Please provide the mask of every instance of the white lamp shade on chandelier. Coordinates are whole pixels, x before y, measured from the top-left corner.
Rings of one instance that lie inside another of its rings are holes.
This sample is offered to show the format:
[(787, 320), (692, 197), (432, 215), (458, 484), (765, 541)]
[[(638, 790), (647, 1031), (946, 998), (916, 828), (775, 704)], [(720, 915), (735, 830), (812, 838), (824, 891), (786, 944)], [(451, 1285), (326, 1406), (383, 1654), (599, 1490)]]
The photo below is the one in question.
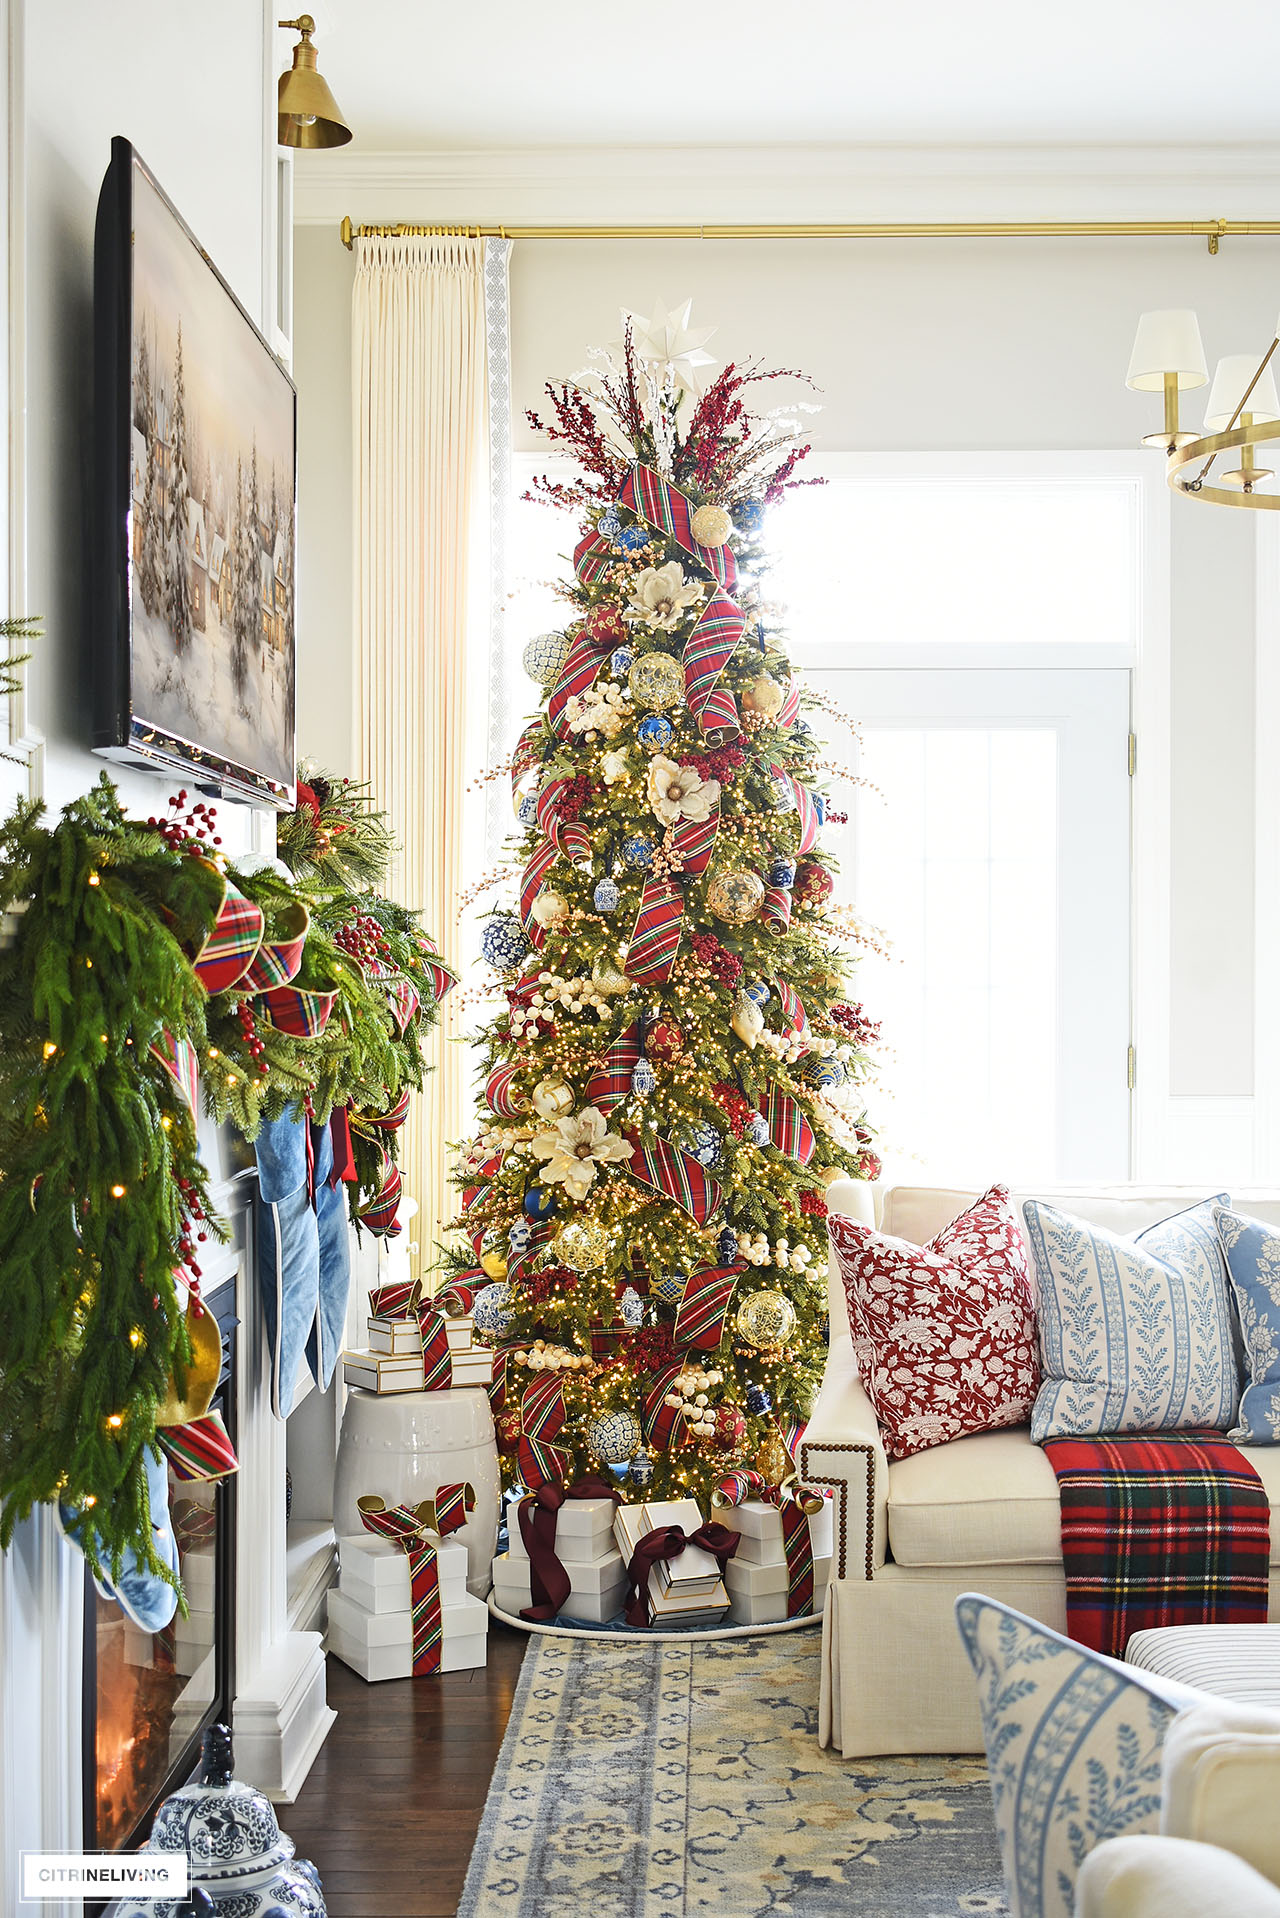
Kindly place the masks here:
[[(1228, 429), (1258, 368), (1259, 355), (1246, 353), (1224, 356), (1218, 360), (1206, 408), (1204, 427), (1205, 433), (1217, 433)], [(1268, 423), (1280, 419), (1280, 402), (1271, 368), (1267, 367), (1261, 373), (1244, 409), (1256, 423)]]
[(1163, 390), (1167, 373), (1176, 375), (1178, 390), (1184, 390), (1204, 385), (1208, 380), (1207, 364), (1196, 313), (1190, 309), (1165, 309), (1143, 313), (1140, 318), (1125, 383), (1132, 390), (1158, 392)]

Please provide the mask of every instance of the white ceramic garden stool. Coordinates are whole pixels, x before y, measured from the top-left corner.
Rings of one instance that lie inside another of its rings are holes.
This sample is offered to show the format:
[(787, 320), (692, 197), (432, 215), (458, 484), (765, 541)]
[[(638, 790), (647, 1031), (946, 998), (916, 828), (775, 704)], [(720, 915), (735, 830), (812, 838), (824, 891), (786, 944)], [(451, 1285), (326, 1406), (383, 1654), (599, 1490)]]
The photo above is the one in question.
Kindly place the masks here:
[(433, 1496), (442, 1484), (470, 1482), (477, 1496), (474, 1511), (453, 1537), (468, 1548), (468, 1593), (483, 1599), (490, 1591), (492, 1562), (496, 1548), (501, 1481), (488, 1394), (479, 1387), (378, 1395), (353, 1387), (347, 1395), (336, 1462), (334, 1500), (335, 1527), (339, 1538), (364, 1531), (356, 1501), (366, 1494), (378, 1495), (389, 1505), (414, 1505)]

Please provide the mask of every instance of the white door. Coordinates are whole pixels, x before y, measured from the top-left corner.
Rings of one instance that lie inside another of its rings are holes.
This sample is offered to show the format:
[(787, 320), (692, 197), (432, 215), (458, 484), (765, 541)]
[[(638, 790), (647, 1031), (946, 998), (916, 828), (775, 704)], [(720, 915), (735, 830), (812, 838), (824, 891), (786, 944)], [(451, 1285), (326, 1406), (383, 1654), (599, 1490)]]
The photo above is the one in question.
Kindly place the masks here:
[(841, 859), (837, 896), (892, 943), (888, 954), (865, 948), (858, 970), (857, 995), (883, 1028), (883, 1090), (870, 1098), (870, 1113), (881, 1129), (886, 1179), (955, 1185), (1123, 1181), (1129, 1174), (1130, 675), (1125, 669), (865, 670), (824, 668), (805, 675), (859, 723), (861, 738), (851, 760), (859, 783), (841, 783), (833, 803), (850, 822), (828, 842)]

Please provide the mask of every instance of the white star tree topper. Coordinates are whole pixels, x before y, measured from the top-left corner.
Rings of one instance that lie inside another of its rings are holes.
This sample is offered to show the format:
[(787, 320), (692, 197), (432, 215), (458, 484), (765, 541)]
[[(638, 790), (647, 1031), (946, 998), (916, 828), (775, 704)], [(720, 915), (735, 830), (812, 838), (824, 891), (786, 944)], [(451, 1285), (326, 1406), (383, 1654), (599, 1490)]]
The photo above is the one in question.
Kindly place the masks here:
[[(661, 300), (655, 300), (649, 318), (624, 308), (620, 313), (624, 329), (630, 322), (635, 356), (649, 372), (658, 374), (657, 384), (661, 387), (663, 374), (669, 372), (678, 391), (699, 399), (706, 383), (707, 370), (718, 363), (703, 348), (717, 330), (716, 326), (694, 327), (690, 325), (692, 301), (689, 299), (669, 310)], [(619, 341), (615, 350), (621, 352), (623, 344)]]

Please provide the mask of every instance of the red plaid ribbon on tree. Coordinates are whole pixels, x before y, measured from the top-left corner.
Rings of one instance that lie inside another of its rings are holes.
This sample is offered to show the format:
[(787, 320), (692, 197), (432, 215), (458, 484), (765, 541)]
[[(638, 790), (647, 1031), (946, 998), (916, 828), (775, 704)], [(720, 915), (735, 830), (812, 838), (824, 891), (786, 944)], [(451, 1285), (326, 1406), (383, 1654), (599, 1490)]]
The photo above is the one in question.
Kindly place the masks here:
[(688, 1276), (677, 1312), (672, 1338), (677, 1345), (711, 1351), (719, 1345), (723, 1336), (725, 1321), (738, 1276), (745, 1266), (737, 1265), (707, 1268)]
[(491, 1071), (486, 1082), (485, 1097), (490, 1109), (500, 1117), (515, 1118), (527, 1102), (522, 1100), (516, 1089), (516, 1081), (522, 1069), (522, 1064), (518, 1062), (513, 1064), (500, 1064)]
[(664, 881), (650, 880), (645, 883), (626, 958), (626, 974), (634, 983), (661, 984), (668, 979), (678, 953), (683, 931), (683, 896), (678, 888)]
[(531, 1267), (550, 1235), (550, 1227), (545, 1223), (539, 1223), (533, 1227), (527, 1244), (520, 1250), (509, 1253), (507, 1279), (513, 1283), (522, 1278)]
[(540, 950), (545, 938), (545, 930), (534, 918), (532, 908), (546, 875), (559, 856), (555, 845), (546, 840), (532, 855), (522, 874), (519, 910), (522, 923), (532, 944)]
[(802, 1164), (807, 1164), (813, 1156), (816, 1144), (812, 1128), (795, 1098), (776, 1087), (771, 1087), (761, 1098), (759, 1108), (768, 1125), (772, 1142), (782, 1151)]
[(1084, 1439), (1050, 1439), (1042, 1447), (1058, 1478), (1069, 1636), (1110, 1656), (1119, 1658), (1134, 1631), (1188, 1624), (1264, 1623), (1269, 1612), (1270, 1504), (1257, 1474), (1239, 1450), (1216, 1433), (1172, 1431), (1154, 1435), (1126, 1434)]
[(789, 887), (767, 886), (760, 910), (761, 919), (767, 930), (775, 937), (780, 937), (789, 930), (793, 903), (792, 892)]
[(194, 1045), (188, 1040), (176, 1040), (167, 1031), (150, 1048), (151, 1055), (162, 1065), (173, 1081), (184, 1103), (194, 1116), (196, 1109), (199, 1075), (199, 1061)]
[(770, 770), (772, 777), (790, 791), (794, 797), (801, 828), (798, 852), (803, 854), (811, 849), (816, 842), (819, 832), (818, 812), (811, 793), (807, 788), (782, 766), (771, 763)]
[(688, 1437), (683, 1416), (678, 1409), (665, 1403), (667, 1393), (673, 1381), (684, 1369), (684, 1361), (676, 1360), (652, 1373), (644, 1390), (642, 1406), (642, 1423), (646, 1442), (653, 1450), (674, 1450), (684, 1445)]
[(443, 1633), (436, 1541), (428, 1535), (433, 1509), (428, 1501), (414, 1508), (401, 1505), (389, 1509), (377, 1495), (366, 1495), (357, 1500), (363, 1526), (373, 1534), (393, 1540), (407, 1554), (410, 1580), (413, 1676), (425, 1675), (439, 1670)]
[(791, 679), (777, 721), (778, 726), (791, 727), (800, 714), (800, 690), (798, 681)]
[(586, 1102), (604, 1113), (628, 1095), (633, 1070), (641, 1055), (639, 1022), (630, 1025), (615, 1039), (595, 1068), (588, 1084)]
[(682, 1206), (701, 1227), (718, 1208), (722, 1197), (722, 1190), (691, 1155), (665, 1139), (657, 1138), (651, 1147), (644, 1146), (638, 1134), (628, 1134), (634, 1150), (627, 1167), (633, 1177), (661, 1192)]
[(598, 639), (591, 631), (584, 629), (575, 638), (548, 702), (548, 719), (560, 738), (568, 737), (569, 728), (563, 715), (570, 699), (587, 691), (593, 684), (605, 657), (611, 649), (611, 641)]
[(608, 540), (593, 530), (580, 540), (574, 551), (574, 567), (578, 578), (585, 584), (590, 585), (602, 576), (614, 559), (613, 550)]
[(542, 759), (542, 745), (543, 723), (541, 716), (537, 716), (526, 726), (514, 751), (511, 764), (511, 779), (513, 799), (524, 777)]
[(704, 872), (711, 858), (718, 830), (720, 808), (717, 800), (705, 821), (682, 819), (672, 835), (672, 849), (686, 877), (698, 877)]
[(567, 1464), (566, 1453), (552, 1442), (565, 1424), (566, 1412), (562, 1383), (557, 1376), (544, 1374), (534, 1379), (524, 1392), (521, 1401), (521, 1435), (517, 1443), (517, 1466), (526, 1485), (535, 1488), (549, 1481), (563, 1480)]
[(725, 668), (742, 638), (745, 622), (739, 607), (723, 592), (715, 592), (684, 647), (686, 701), (704, 735), (716, 742), (736, 737), (740, 730), (740, 719), (733, 693), (720, 683)]
[(681, 546), (707, 570), (728, 593), (736, 587), (736, 560), (730, 546), (708, 547), (696, 542), (692, 532), (693, 506), (685, 495), (645, 464), (638, 462), (630, 470), (617, 496), (618, 502)]
[(473, 1178), (475, 1182), (464, 1187), (463, 1196), (463, 1210), (468, 1210), (481, 1201), (487, 1192), (490, 1181), (501, 1165), (503, 1154), (492, 1155), (478, 1167)]
[(776, 979), (774, 983), (783, 1011), (794, 1031), (802, 1034), (806, 1031), (808, 1023), (807, 1016), (799, 993), (786, 980)]
[(589, 863), (592, 855), (591, 839), (585, 827), (575, 821), (562, 821), (560, 810), (561, 801), (571, 782), (563, 777), (551, 782), (540, 792), (536, 804), (536, 814), (539, 825), (559, 851), (572, 862), (584, 860)]

